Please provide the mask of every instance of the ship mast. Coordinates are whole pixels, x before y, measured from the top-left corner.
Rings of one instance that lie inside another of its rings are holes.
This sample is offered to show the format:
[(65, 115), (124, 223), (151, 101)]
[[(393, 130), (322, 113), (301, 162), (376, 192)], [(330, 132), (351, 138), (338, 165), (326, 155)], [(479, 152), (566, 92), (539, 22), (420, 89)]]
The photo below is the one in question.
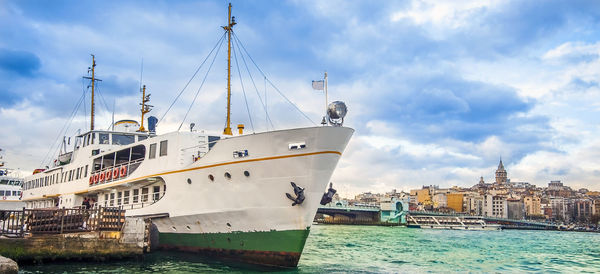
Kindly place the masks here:
[(143, 132), (145, 132), (146, 131), (144, 127), (144, 115), (149, 112), (152, 110), (150, 108), (154, 106), (146, 104), (146, 103), (150, 101), (150, 97), (151, 93), (146, 96), (145, 90), (146, 92), (146, 85), (143, 85), (142, 94), (142, 103), (139, 104), (143, 107), (141, 107), (141, 125), (138, 131)]
[(231, 35), (233, 30), (233, 26), (236, 24), (235, 17), (231, 16), (232, 5), (229, 2), (228, 11), (228, 25), (222, 28), (227, 32), (228, 38), (228, 46), (227, 69), (228, 73), (227, 80), (227, 119), (223, 134), (226, 135), (232, 135), (231, 126), (230, 128), (231, 120)]
[(95, 55), (91, 53), (92, 59), (92, 66), (88, 69), (88, 73), (89, 73), (91, 69), (91, 77), (87, 76), (82, 77), (86, 79), (91, 79), (91, 118), (90, 131), (94, 130), (94, 119), (95, 105), (94, 100), (95, 86), (95, 82), (98, 81), (103, 81), (95, 78), (95, 65), (96, 67), (95, 59)]
[(96, 64), (95, 61), (95, 57), (92, 53), (93, 64), (92, 65), (92, 76), (91, 81), (92, 79), (91, 100), (91, 121), (90, 130), (94, 130), (94, 117), (95, 105), (94, 101), (95, 83), (95, 68)]

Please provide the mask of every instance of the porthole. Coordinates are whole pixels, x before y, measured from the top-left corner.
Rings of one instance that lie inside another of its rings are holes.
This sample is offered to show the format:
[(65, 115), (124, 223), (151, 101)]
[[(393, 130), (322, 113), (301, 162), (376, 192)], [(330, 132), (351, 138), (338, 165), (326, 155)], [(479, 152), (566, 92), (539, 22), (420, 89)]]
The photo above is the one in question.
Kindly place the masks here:
[(186, 226), (187, 230), (191, 230), (191, 228), (188, 224), (188, 226)]
[(211, 173), (211, 175), (208, 175), (208, 178), (212, 181), (214, 181), (214, 177)]
[(224, 174), (225, 178), (230, 179), (231, 179), (231, 174), (228, 172), (227, 172)]
[(172, 226), (172, 230), (175, 231), (177, 231), (175, 226)]
[(190, 178), (188, 178), (187, 181), (188, 184), (191, 184), (192, 182)]
[(250, 175), (249, 171), (244, 171), (244, 175), (247, 177), (251, 176)]

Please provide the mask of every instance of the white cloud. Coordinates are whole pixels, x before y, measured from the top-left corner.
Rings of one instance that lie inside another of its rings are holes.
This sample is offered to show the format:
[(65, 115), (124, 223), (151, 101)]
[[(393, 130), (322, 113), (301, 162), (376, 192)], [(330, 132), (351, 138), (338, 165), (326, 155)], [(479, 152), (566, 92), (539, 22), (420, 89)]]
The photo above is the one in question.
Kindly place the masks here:
[(473, 17), (477, 15), (487, 8), (492, 8), (499, 3), (489, 0), (448, 1), (422, 0), (412, 0), (409, 8), (401, 11), (394, 12), (391, 17), (391, 22), (397, 22), (403, 20), (409, 20), (418, 25), (424, 26), (434, 29), (439, 29), (443, 30), (456, 29), (469, 25), (472, 21)]

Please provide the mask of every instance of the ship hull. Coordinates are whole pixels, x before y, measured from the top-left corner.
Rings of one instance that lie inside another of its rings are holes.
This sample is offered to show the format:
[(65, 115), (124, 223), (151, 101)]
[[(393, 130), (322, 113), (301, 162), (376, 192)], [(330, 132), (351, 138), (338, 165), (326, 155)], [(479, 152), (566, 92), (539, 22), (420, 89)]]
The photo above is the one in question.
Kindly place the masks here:
[[(193, 252), (203, 255), (225, 258), (248, 263), (284, 267), (293, 267), (297, 265), (322, 196), (326, 189), (333, 172), (353, 132), (350, 128), (316, 127), (265, 133), (220, 140), (208, 155), (188, 168), (160, 176), (167, 188), (166, 195), (153, 205), (143, 209), (128, 211), (129, 216), (160, 214), (169, 216), (156, 218), (152, 220), (158, 231), (160, 248)], [(229, 155), (236, 150), (248, 150), (249, 157), (226, 160), (214, 159), (210, 155)], [(304, 189), (305, 200), (296, 205), (286, 194), (296, 197), (291, 182)], [(306, 144), (304, 149), (289, 149), (294, 144)]]
[(219, 233), (192, 234), (182, 233), (159, 233), (160, 242), (159, 247), (165, 250), (172, 250), (197, 253), (204, 256), (236, 260), (244, 263), (267, 265), (281, 267), (296, 267), (300, 258), (305, 242), (309, 234), (309, 229), (303, 230), (271, 231), (243, 232)]

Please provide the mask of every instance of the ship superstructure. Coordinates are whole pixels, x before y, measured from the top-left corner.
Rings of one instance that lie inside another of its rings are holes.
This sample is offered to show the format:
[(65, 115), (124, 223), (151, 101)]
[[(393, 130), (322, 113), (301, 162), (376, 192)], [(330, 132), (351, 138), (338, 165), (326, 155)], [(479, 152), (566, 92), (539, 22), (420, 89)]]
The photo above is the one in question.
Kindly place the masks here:
[[(195, 131), (155, 134), (156, 117), (149, 117), (148, 132), (135, 121), (129, 120), (117, 121), (111, 131), (93, 129), (77, 136), (72, 152), (66, 153), (56, 161), (56, 166), (25, 178), (23, 199), (29, 208), (82, 206), (85, 200), (91, 201), (91, 206), (123, 206), (128, 216), (150, 217), (157, 230), (160, 247), (231, 258), (250, 263), (292, 267), (297, 265), (316, 212), (336, 165), (353, 133), (353, 129), (340, 125), (347, 110), (342, 102), (332, 102), (329, 108), (330, 125), (244, 134), (239, 125), (240, 135), (233, 136), (230, 126), (230, 81), (228, 78), (228, 108), (227, 123), (222, 135), (217, 136)], [(234, 24), (230, 4), (228, 24), (224, 29), (230, 34)], [(144, 86), (142, 115), (147, 113), (145, 90)], [(90, 81), (96, 81), (93, 73)]]

